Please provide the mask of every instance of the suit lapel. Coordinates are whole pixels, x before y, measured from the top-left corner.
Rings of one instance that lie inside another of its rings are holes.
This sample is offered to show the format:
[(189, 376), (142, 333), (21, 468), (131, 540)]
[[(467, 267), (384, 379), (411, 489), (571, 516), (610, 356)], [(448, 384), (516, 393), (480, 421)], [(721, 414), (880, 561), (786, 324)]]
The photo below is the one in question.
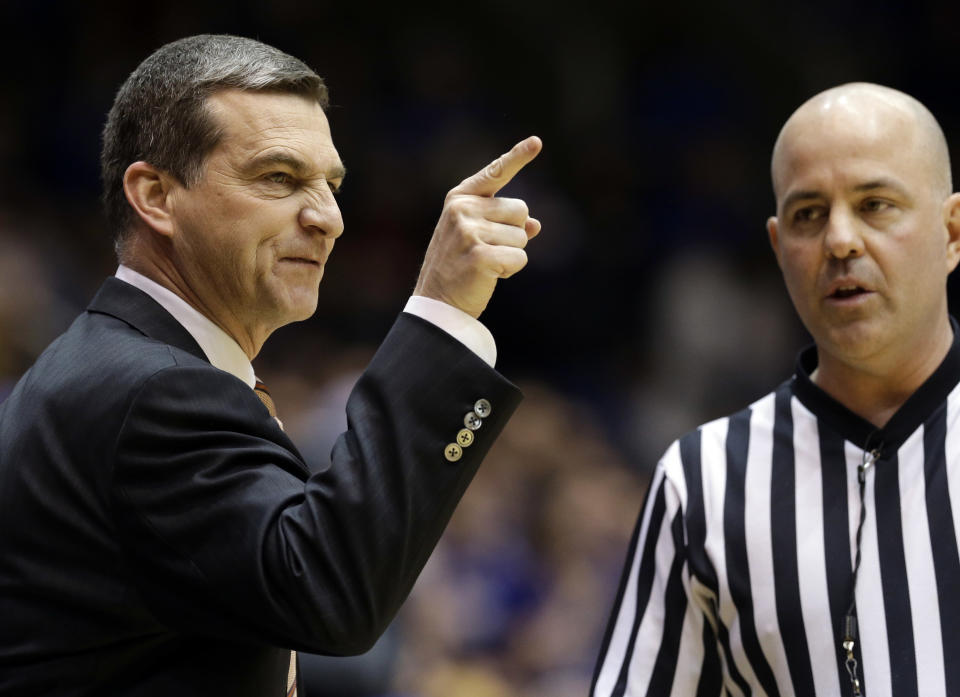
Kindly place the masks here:
[[(87, 311), (112, 316), (128, 324), (150, 338), (157, 340), (184, 350), (209, 363), (203, 351), (186, 329), (168, 312), (158, 303), (141, 290), (115, 277), (108, 277), (88, 306)], [(283, 445), (299, 459), (301, 475), (309, 476), (309, 470), (303, 457), (290, 439), (281, 429), (278, 433)], [(255, 397), (251, 403), (259, 405), (263, 408), (259, 399)], [(250, 396), (254, 396), (253, 389)]]
[(208, 360), (201, 348), (187, 330), (155, 300), (139, 289), (115, 277), (108, 277), (88, 306), (87, 311), (110, 315), (125, 322), (147, 336), (184, 350), (204, 360)]

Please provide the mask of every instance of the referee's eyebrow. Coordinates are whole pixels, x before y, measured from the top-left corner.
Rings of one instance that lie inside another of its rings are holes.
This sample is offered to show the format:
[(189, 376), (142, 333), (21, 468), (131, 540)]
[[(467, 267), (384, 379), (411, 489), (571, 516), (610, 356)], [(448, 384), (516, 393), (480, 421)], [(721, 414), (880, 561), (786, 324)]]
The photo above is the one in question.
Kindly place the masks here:
[(798, 201), (803, 200), (809, 200), (823, 198), (823, 193), (815, 190), (802, 190), (792, 192), (786, 197), (781, 207), (785, 210)]
[(859, 192), (865, 192), (880, 189), (889, 189), (906, 198), (910, 197), (905, 187), (898, 181), (889, 177), (881, 177), (861, 184), (854, 187), (854, 191)]
[[(867, 192), (882, 189), (888, 189), (905, 198), (910, 198), (909, 193), (904, 185), (894, 178), (882, 176), (857, 185), (853, 187), (852, 191), (859, 193)], [(785, 210), (798, 201), (825, 198), (823, 192), (815, 190), (800, 190), (791, 193), (786, 197), (783, 203), (783, 209)]]

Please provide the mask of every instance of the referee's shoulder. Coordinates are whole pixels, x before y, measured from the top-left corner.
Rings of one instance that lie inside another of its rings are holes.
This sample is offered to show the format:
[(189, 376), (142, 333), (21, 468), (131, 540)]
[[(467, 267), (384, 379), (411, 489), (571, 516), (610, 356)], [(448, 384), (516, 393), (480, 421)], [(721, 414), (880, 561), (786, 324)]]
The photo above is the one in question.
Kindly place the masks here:
[(722, 495), (726, 471), (729, 466), (740, 467), (745, 463), (728, 461), (732, 450), (742, 450), (732, 446), (734, 441), (750, 438), (752, 430), (766, 430), (768, 421), (771, 428), (774, 401), (780, 386), (736, 412), (710, 420), (683, 434), (668, 447), (659, 464), (667, 480), (677, 489), (683, 492), (683, 499), (690, 490), (716, 493)]
[(791, 389), (789, 380), (750, 403), (740, 410), (714, 419), (704, 423), (680, 437), (678, 441), (690, 440), (699, 438), (703, 447), (712, 446), (722, 447), (730, 435), (731, 429), (746, 429), (762, 427), (765, 421), (765, 415), (769, 412), (772, 416), (775, 399), (779, 391)]

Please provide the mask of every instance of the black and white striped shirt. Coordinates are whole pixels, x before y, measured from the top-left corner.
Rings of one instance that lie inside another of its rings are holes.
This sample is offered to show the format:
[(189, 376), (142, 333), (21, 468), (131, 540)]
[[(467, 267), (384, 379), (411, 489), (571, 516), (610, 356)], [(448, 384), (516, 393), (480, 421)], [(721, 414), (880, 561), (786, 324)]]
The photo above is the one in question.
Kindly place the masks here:
[(815, 386), (808, 377), (817, 360), (812, 348), (799, 356), (796, 376), (740, 413), (706, 424), (673, 443), (660, 461), (640, 515), (594, 678), (591, 697), (741, 695), (820, 697), (853, 694), (841, 647), (844, 617), (850, 604), (856, 533), (860, 512), (858, 474), (865, 450), (879, 448), (879, 459), (866, 472), (865, 498), (867, 514), (862, 536), (862, 562), (855, 591), (859, 636), (855, 652), (866, 697), (960, 697), (960, 389), (960, 347), (955, 340), (946, 360), (881, 430), (876, 429)]

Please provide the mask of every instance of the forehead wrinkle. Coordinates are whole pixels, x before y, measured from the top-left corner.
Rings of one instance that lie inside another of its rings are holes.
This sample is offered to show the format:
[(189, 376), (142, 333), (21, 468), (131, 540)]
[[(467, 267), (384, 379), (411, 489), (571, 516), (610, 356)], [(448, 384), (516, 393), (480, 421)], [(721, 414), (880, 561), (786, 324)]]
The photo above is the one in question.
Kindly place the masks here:
[(905, 186), (896, 177), (890, 176), (884, 176), (854, 186), (853, 190), (859, 193), (886, 189), (893, 191), (902, 196), (909, 197), (909, 192)]
[[(314, 119), (310, 112), (292, 107), (286, 108), (283, 101), (272, 100), (271, 108), (259, 108), (258, 103), (248, 101), (247, 97), (259, 94), (233, 90), (225, 90), (209, 96), (207, 104), (221, 131), (221, 137), (218, 146), (228, 157), (236, 171), (253, 171), (264, 166), (281, 165), (288, 167), (299, 177), (309, 178), (320, 172), (328, 180), (342, 179), (347, 172), (333, 145), (322, 110), (316, 106), (318, 116)], [(299, 95), (272, 95), (268, 92), (265, 96), (289, 97), (300, 101)], [(304, 99), (310, 109), (314, 109), (314, 103)]]
[[(228, 89), (216, 92), (207, 98), (205, 106), (209, 114), (223, 133), (228, 133), (258, 149), (263, 148), (262, 141), (309, 140), (314, 137), (330, 137), (329, 127), (322, 109), (313, 102), (296, 95), (250, 92)], [(301, 102), (307, 106), (307, 111), (292, 106)], [(251, 101), (250, 97), (262, 97), (264, 102)]]
[[(306, 106), (309, 111), (324, 115), (323, 109), (314, 101), (301, 95), (292, 93), (225, 88), (215, 91), (206, 97), (205, 106), (213, 112), (223, 114), (227, 113), (241, 115), (247, 121), (255, 122), (259, 119), (270, 123), (266, 125), (291, 126), (299, 126), (305, 112), (298, 106)], [(270, 109), (262, 108), (269, 100)]]
[(272, 126), (258, 130), (232, 134), (235, 136), (234, 142), (243, 150), (250, 153), (249, 157), (259, 157), (263, 153), (273, 149), (278, 152), (286, 152), (289, 159), (310, 159), (303, 156), (293, 154), (298, 151), (307, 152), (314, 144), (312, 134), (306, 133), (301, 129), (291, 127), (277, 128)]

